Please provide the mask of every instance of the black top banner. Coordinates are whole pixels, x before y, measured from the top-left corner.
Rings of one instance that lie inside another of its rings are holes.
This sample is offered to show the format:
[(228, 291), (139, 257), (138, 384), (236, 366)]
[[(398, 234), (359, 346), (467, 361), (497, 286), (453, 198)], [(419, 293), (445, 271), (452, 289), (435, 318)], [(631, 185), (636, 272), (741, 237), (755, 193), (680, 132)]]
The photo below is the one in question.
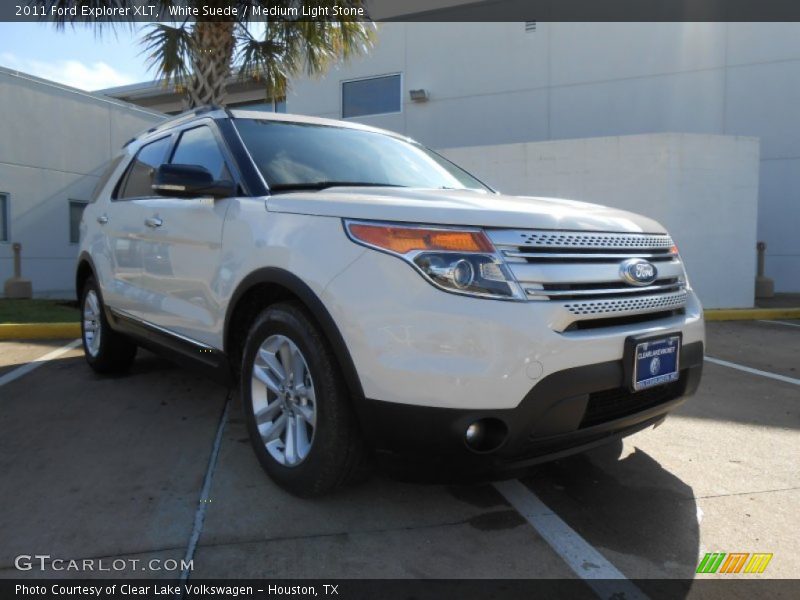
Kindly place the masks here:
[(255, 22), (356, 20), (360, 21), (493, 22), (535, 21), (568, 22), (699, 22), (800, 21), (800, 1), (796, 0), (484, 0), (474, 1), (450, 0), (167, 0), (4, 0), (0, 5), (0, 22), (56, 21), (77, 23), (110, 22), (239, 21)]

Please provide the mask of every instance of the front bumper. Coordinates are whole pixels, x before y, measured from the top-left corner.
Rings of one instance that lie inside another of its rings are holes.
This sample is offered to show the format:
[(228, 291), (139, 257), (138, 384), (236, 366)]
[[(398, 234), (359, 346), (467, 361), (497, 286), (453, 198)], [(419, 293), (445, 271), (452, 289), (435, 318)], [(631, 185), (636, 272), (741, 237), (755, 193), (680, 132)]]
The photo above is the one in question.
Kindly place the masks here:
[(657, 336), (681, 333), (684, 346), (704, 341), (703, 309), (691, 290), (684, 313), (630, 324), (609, 322), (603, 327), (562, 331), (563, 302), (513, 302), (468, 297), (447, 293), (427, 283), (418, 273), (398, 258), (368, 249), (328, 284), (320, 297), (344, 338), (365, 397), (415, 407), (434, 407), (468, 411), (515, 410), (532, 388), (542, 385), (547, 378), (574, 369), (623, 359), (626, 339), (632, 336)]
[[(377, 400), (359, 401), (358, 414), (369, 442), (380, 451), (447, 465), (466, 463), (473, 469), (485, 468), (494, 470), (535, 464), (585, 450), (614, 438), (620, 438), (657, 423), (695, 391), (700, 381), (703, 363), (703, 342), (695, 342), (682, 346), (680, 381), (635, 394), (627, 392), (623, 361), (611, 361), (563, 370), (550, 374), (533, 387), (515, 409), (477, 410), (417, 406)], [(481, 419), (495, 419), (505, 426), (507, 433), (499, 446), (487, 452), (477, 452), (466, 445), (465, 436), (467, 426)]]

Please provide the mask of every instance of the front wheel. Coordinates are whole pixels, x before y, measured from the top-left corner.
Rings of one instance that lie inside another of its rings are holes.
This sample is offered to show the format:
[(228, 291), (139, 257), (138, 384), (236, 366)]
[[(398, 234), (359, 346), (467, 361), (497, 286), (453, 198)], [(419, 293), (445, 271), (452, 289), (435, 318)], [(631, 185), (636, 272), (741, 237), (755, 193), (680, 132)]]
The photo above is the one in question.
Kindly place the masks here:
[(85, 283), (81, 300), (82, 317), (81, 322), (82, 339), (85, 358), (92, 369), (102, 374), (123, 372), (131, 366), (137, 351), (137, 347), (131, 340), (112, 330), (106, 318), (99, 287), (94, 278), (90, 277)]
[(325, 339), (303, 309), (295, 304), (281, 303), (264, 310), (252, 325), (245, 347), (241, 375), (242, 400), (251, 441), (261, 465), (274, 481), (289, 492), (299, 496), (319, 495), (354, 479), (365, 463), (366, 454), (349, 400), (348, 392), (333, 356)]

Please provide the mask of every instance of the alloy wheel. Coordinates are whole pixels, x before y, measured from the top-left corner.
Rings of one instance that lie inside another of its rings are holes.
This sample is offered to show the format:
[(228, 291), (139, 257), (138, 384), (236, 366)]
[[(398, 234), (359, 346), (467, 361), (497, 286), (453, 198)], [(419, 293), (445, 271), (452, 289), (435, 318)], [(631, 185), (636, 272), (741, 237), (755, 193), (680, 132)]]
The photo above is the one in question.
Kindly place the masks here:
[(84, 343), (87, 350), (92, 357), (96, 357), (99, 353), (101, 334), (101, 318), (99, 298), (94, 290), (89, 290), (85, 296), (83, 310), (83, 333)]
[(310, 452), (314, 439), (317, 415), (315, 390), (305, 357), (296, 344), (284, 335), (271, 335), (261, 345), (255, 357), (252, 370), (251, 395), (253, 412), (260, 437), (267, 451), (280, 465), (294, 467), (303, 462)]

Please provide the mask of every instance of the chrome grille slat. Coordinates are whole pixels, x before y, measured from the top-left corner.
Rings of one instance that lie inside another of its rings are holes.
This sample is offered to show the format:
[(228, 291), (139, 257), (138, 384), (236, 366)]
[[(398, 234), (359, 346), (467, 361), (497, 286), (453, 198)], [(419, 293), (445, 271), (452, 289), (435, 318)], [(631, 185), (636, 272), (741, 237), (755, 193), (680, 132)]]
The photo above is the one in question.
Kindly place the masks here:
[(683, 286), (682, 282), (677, 282), (640, 287), (636, 287), (592, 289), (571, 289), (563, 290), (541, 289), (526, 288), (526, 293), (531, 296), (563, 297), (576, 296), (615, 295), (620, 294), (620, 295), (659, 291), (667, 291), (679, 289)]
[(625, 252), (621, 253), (552, 253), (543, 252), (541, 253), (509, 250), (502, 250), (504, 256), (512, 258), (535, 259), (557, 259), (580, 260), (622, 259), (633, 258), (656, 259), (673, 259), (675, 255), (667, 252), (663, 253), (644, 253), (640, 252), (632, 253)]
[[(591, 262), (555, 261), (530, 261), (514, 263), (507, 263), (517, 279), (524, 287), (538, 288), (540, 284), (572, 284), (576, 286), (584, 285), (598, 287), (600, 283), (607, 287), (624, 287), (629, 285), (621, 279), (619, 271), (621, 262), (629, 257), (621, 256), (616, 259)], [(676, 259), (653, 263), (658, 269), (658, 280), (682, 277), (683, 273), (682, 264)]]

